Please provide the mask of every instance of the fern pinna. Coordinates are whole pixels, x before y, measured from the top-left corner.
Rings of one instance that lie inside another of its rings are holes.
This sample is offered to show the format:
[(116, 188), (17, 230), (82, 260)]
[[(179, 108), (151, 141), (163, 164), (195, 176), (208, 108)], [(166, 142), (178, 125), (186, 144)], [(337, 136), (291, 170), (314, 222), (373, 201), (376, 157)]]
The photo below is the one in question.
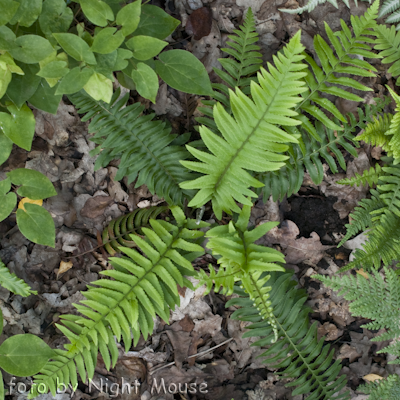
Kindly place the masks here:
[(185, 197), (190, 197), (191, 193), (180, 188), (178, 183), (191, 178), (191, 174), (178, 162), (187, 158), (189, 154), (184, 147), (172, 145), (176, 135), (171, 134), (163, 121), (153, 121), (155, 114), (142, 115), (144, 108), (139, 102), (125, 107), (129, 97), (129, 92), (121, 98), (119, 88), (114, 94), (109, 104), (100, 101), (98, 102), (82, 91), (69, 97), (72, 102), (81, 114), (86, 113), (82, 121), (92, 119), (89, 125), (89, 133), (95, 133), (91, 140), (98, 144), (95, 150), (91, 152), (91, 156), (99, 154), (94, 169), (105, 168), (112, 159), (121, 159), (115, 180), (121, 180), (124, 176), (128, 176), (128, 184), (136, 180), (136, 187), (146, 184), (148, 188), (152, 193), (164, 198), (171, 205), (180, 205)]
[(265, 285), (270, 277), (263, 272), (272, 271), (284, 271), (283, 267), (278, 264), (284, 263), (283, 254), (274, 249), (257, 245), (254, 242), (266, 234), (269, 230), (278, 225), (278, 222), (270, 222), (260, 225), (252, 230), (248, 230), (251, 207), (244, 205), (235, 224), (232, 220), (228, 225), (223, 225), (210, 229), (205, 236), (209, 239), (207, 247), (211, 249), (213, 255), (221, 256), (218, 260), (219, 268), (217, 274), (210, 264), (210, 276), (207, 276), (202, 269), (200, 273), (200, 284), (207, 283), (207, 294), (214, 284), (217, 291), (221, 288), (224, 294), (232, 295), (235, 281), (241, 281), (241, 285), (254, 303), (263, 319), (270, 323), (276, 333), (275, 321), (271, 314), (272, 310), (269, 298), (269, 288)]
[(74, 306), (81, 315), (63, 315), (61, 324), (56, 325), (71, 342), (64, 346), (66, 350), (55, 350), (56, 354), (53, 358), (35, 378), (36, 388), (42, 383), (55, 395), (58, 380), (66, 385), (71, 382), (75, 388), (77, 381), (77, 369), (83, 382), (93, 377), (99, 351), (107, 368), (115, 365), (118, 357), (118, 351), (114, 337), (119, 341), (122, 337), (127, 352), (132, 344), (131, 334), (137, 344), (141, 333), (146, 339), (153, 330), (153, 320), (158, 314), (164, 321), (169, 322), (169, 311), (179, 304), (178, 284), (183, 287), (192, 287), (191, 282), (184, 276), (195, 274), (190, 261), (204, 252), (202, 247), (193, 242), (204, 234), (197, 229), (207, 227), (208, 223), (186, 219), (181, 209), (173, 205), (171, 211), (176, 221), (175, 225), (162, 220), (150, 220), (151, 229), (143, 227), (144, 238), (134, 235), (130, 236), (141, 252), (134, 249), (119, 248), (127, 256), (120, 258), (110, 257), (110, 262), (115, 269), (102, 271), (102, 275), (111, 279), (101, 279), (94, 282), (83, 295), (87, 299)]
[(383, 400), (381, 399), (390, 400), (396, 400), (400, 399), (400, 377), (397, 375), (389, 375), (388, 377), (382, 380), (378, 380), (374, 382), (370, 382), (364, 385), (360, 385), (357, 390), (365, 394), (369, 394), (368, 400)]
[(251, 345), (254, 346), (270, 346), (259, 356), (264, 358), (263, 362), (272, 368), (277, 369), (276, 373), (285, 378), (294, 378), (286, 386), (295, 387), (291, 396), (310, 393), (306, 400), (348, 400), (350, 397), (348, 392), (340, 393), (346, 384), (346, 375), (338, 376), (341, 369), (341, 364), (339, 360), (333, 362), (334, 349), (330, 349), (330, 345), (324, 345), (324, 338), (318, 340), (317, 333), (317, 322), (310, 326), (308, 315), (311, 309), (303, 304), (307, 301), (307, 295), (304, 290), (296, 289), (297, 282), (292, 279), (293, 273), (272, 272), (270, 278), (265, 284), (270, 296), (272, 314), (277, 332), (277, 341), (274, 332), (274, 327), (262, 318), (256, 304), (243, 289), (235, 286), (235, 292), (239, 297), (230, 299), (226, 305), (240, 307), (230, 317), (252, 323), (246, 327), (250, 329), (242, 337), (262, 337)]
[[(338, 8), (338, 5), (337, 0), (308, 0), (307, 4), (305, 6), (294, 9), (279, 9), (279, 11), (285, 12), (293, 14), (301, 14), (304, 12), (311, 12), (319, 5), (321, 5), (325, 3), (329, 3)], [(343, 1), (349, 9), (350, 7), (349, 0), (343, 0)], [(371, 0), (364, 0), (362, 1), (367, 1), (371, 4)], [(357, 0), (355, 0), (355, 3), (357, 7), (358, 5)]]

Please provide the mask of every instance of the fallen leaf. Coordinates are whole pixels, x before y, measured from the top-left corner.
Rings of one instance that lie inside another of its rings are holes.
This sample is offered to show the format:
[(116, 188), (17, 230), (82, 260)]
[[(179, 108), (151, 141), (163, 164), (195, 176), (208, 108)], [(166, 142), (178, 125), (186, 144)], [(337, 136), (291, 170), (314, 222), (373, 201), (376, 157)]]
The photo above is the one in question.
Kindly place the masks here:
[(171, 342), (172, 346), (174, 349), (174, 360), (176, 365), (180, 370), (182, 367), (182, 362), (186, 360), (188, 356), (188, 352), (190, 344), (192, 339), (189, 333), (181, 331), (176, 332), (171, 330), (167, 330), (166, 333)]
[(212, 14), (210, 9), (206, 7), (202, 7), (192, 12), (192, 13), (189, 17), (185, 28), (186, 32), (190, 35), (194, 35), (194, 40), (200, 40), (201, 38), (210, 34), (212, 25)]
[(26, 203), (35, 204), (41, 206), (43, 205), (43, 199), (35, 200), (30, 199), (26, 197), (24, 199), (23, 197), (19, 203), (18, 208), (23, 210), (26, 211), (24, 207), (25, 202)]
[(57, 280), (59, 276), (60, 275), (64, 273), (73, 267), (73, 262), (71, 261), (65, 262), (67, 261), (61, 261), (59, 268), (59, 270), (57, 274)]
[(356, 270), (357, 275), (358, 274), (361, 275), (367, 279), (369, 279), (369, 277), (367, 273), (361, 268), (362, 269)]
[(96, 197), (89, 198), (86, 202), (83, 208), (81, 209), (80, 214), (82, 217), (86, 217), (92, 219), (96, 218), (100, 216), (104, 213), (104, 209), (113, 202), (112, 198), (108, 196), (94, 196)]
[(370, 382), (373, 382), (377, 380), (383, 380), (384, 378), (376, 374), (368, 374), (364, 376), (363, 375), (363, 379)]

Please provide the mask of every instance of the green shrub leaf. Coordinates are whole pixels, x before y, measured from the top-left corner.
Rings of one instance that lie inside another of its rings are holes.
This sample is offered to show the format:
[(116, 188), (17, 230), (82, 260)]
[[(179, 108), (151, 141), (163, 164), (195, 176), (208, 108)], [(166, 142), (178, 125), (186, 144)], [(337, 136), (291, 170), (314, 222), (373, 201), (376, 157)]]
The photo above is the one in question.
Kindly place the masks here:
[(109, 104), (113, 93), (112, 81), (103, 75), (95, 72), (90, 78), (84, 87), (85, 91), (94, 99), (98, 101), (101, 100)]
[(153, 69), (146, 64), (142, 63), (137, 63), (137, 70), (132, 70), (132, 78), (136, 85), (136, 89), (139, 94), (155, 103), (158, 90), (159, 87), (157, 74), (155, 73)]
[(18, 334), (20, 335), (15, 335), (5, 340), (0, 347), (0, 366), (7, 372), (12, 375), (21, 376), (30, 376), (35, 374), (42, 369), (52, 355), (53, 352), (43, 340), (36, 336), (31, 334)]
[(116, 28), (107, 27), (99, 31), (94, 38), (93, 45), (92, 43), (91, 50), (95, 52), (102, 54), (106, 54), (111, 53), (117, 49), (121, 45), (125, 38), (121, 31), (116, 32)]
[(162, 49), (166, 47), (168, 43), (153, 37), (140, 35), (134, 37), (130, 39), (126, 42), (127, 47), (133, 50), (133, 57), (138, 60), (144, 61), (154, 57), (160, 53)]
[(57, 95), (55, 94), (57, 87), (50, 87), (46, 80), (42, 79), (39, 85), (37, 90), (34, 94), (28, 101), (35, 107), (39, 109), (52, 114), (56, 114), (60, 102), (63, 95)]
[(60, 78), (66, 75), (69, 71), (67, 67), (67, 62), (63, 61), (53, 61), (43, 66), (37, 74), (38, 76), (46, 78)]
[(202, 95), (212, 95), (213, 91), (211, 85), (207, 72), (204, 66), (194, 55), (187, 51), (181, 50), (170, 50), (159, 55), (159, 61), (156, 61), (156, 71), (167, 84), (173, 88), (188, 93)]
[(159, 7), (151, 5), (143, 5), (139, 24), (135, 31), (135, 35), (141, 35), (154, 37), (160, 39), (164, 39), (170, 35), (176, 28), (180, 23), (180, 21), (174, 18), (169, 15)]
[(17, 60), (27, 64), (34, 64), (44, 59), (51, 54), (54, 50), (50, 42), (46, 39), (40, 36), (36, 35), (24, 35), (17, 38), (14, 43), (15, 43), (16, 47), (13, 47), (10, 51), (11, 55)]
[(0, 128), (8, 138), (20, 147), (28, 151), (30, 151), (35, 129), (35, 119), (33, 113), (25, 103), (19, 110), (15, 105), (9, 105), (7, 108), (10, 113), (0, 113)]
[(35, 243), (52, 247), (55, 248), (55, 227), (54, 222), (49, 212), (42, 207), (35, 204), (25, 203), (24, 205), (25, 211), (20, 208), (17, 211), (17, 223), (21, 232), (26, 238)]
[(34, 170), (23, 168), (19, 168), (7, 173), (7, 175), (11, 180), (12, 183), (16, 185), (21, 186), (17, 191), (18, 195), (34, 200), (38, 200), (43, 199), (57, 195), (57, 193), (53, 186), (51, 182), (46, 176), (39, 172)]
[(132, 3), (128, 4), (119, 11), (116, 18), (116, 23), (122, 26), (121, 33), (126, 36), (132, 33), (136, 30), (138, 26), (140, 21), (141, 7), (141, 0), (137, 0)]
[(0, 25), (4, 25), (8, 23), (12, 18), (15, 14), (19, 7), (19, 3), (15, 1), (9, 0), (0, 0), (0, 7), (1, 11), (0, 18)]
[[(41, 13), (42, 9), (42, 0), (17, 0), (20, 4), (19, 7), (10, 22), (13, 25), (17, 23), (24, 27), (28, 27), (32, 25), (37, 19)], [(1, 9), (3, 13), (3, 8), (1, 8)]]
[(68, 54), (73, 58), (78, 61), (84, 61), (89, 64), (96, 65), (96, 60), (93, 53), (90, 49), (88, 44), (84, 40), (78, 36), (70, 33), (54, 33), (53, 35), (57, 41), (64, 50)]
[(13, 143), (8, 137), (4, 135), (3, 131), (0, 128), (0, 165), (4, 163), (7, 160), (11, 153), (12, 149)]
[(4, 51), (8, 51), (15, 47), (14, 43), (16, 38), (16, 36), (12, 30), (5, 26), (0, 26), (0, 50)]
[(112, 10), (110, 6), (106, 3), (100, 0), (80, 0), (80, 4), (85, 15), (89, 21), (98, 26), (104, 27), (108, 24), (107, 20), (114, 21), (114, 15)]
[(12, 192), (5, 195), (0, 195), (0, 221), (2, 221), (8, 217), (13, 210), (17, 203), (17, 198), (16, 194)]
[(84, 68), (81, 70), (79, 66), (69, 71), (69, 72), (62, 80), (59, 84), (57, 88), (55, 93), (56, 95), (63, 94), (70, 94), (75, 93), (79, 91), (83, 88), (90, 78), (94, 73), (94, 70), (90, 68)]

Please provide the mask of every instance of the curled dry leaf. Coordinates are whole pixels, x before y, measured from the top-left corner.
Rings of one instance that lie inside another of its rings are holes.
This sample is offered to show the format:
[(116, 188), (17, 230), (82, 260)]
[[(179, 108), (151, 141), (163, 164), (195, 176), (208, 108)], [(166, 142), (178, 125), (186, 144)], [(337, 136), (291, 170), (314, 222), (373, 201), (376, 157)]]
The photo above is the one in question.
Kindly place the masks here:
[(92, 219), (96, 218), (100, 216), (104, 213), (105, 208), (110, 205), (113, 201), (112, 197), (106, 196), (97, 196), (88, 199), (80, 212), (81, 217), (86, 217)]
[(73, 262), (71, 261), (65, 262), (67, 261), (61, 261), (59, 268), (59, 270), (57, 274), (57, 279), (62, 274), (66, 272), (73, 267)]
[(25, 202), (26, 203), (35, 204), (41, 206), (43, 205), (43, 200), (41, 199), (37, 200), (33, 200), (26, 197), (24, 198), (22, 198), (18, 205), (18, 208), (23, 210), (26, 211), (24, 207)]
[(368, 374), (364, 376), (363, 375), (363, 379), (370, 382), (373, 382), (377, 380), (383, 380), (384, 378), (376, 374)]

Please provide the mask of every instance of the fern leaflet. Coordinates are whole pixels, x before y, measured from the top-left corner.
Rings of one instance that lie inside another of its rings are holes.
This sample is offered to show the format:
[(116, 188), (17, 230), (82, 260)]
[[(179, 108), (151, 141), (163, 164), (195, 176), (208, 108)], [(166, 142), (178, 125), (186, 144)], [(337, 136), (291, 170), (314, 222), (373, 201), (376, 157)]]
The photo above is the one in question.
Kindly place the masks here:
[[(279, 11), (286, 12), (292, 14), (301, 14), (304, 12), (312, 12), (317, 6), (325, 3), (329, 3), (338, 8), (337, 0), (309, 0), (307, 4), (305, 6), (297, 8), (298, 9), (279, 9)], [(350, 0), (343, 0), (343, 1), (349, 9), (350, 8), (349, 1)], [(363, 1), (367, 1), (371, 4), (371, 0), (365, 0)], [(358, 7), (357, 0), (355, 0), (356, 7), (357, 5)]]
[(352, 186), (367, 185), (367, 184), (371, 187), (378, 183), (379, 178), (382, 174), (382, 170), (379, 164), (376, 164), (376, 166), (364, 171), (362, 175), (355, 173), (355, 176), (351, 178), (347, 178), (337, 181), (338, 184), (348, 185)]
[(32, 294), (37, 294), (37, 292), (32, 290), (29, 285), (25, 283), (22, 279), (18, 278), (15, 274), (11, 273), (4, 263), (0, 259), (0, 285), (13, 293), (21, 296), (26, 297)]
[(360, 385), (357, 389), (359, 391), (366, 394), (369, 394), (368, 400), (383, 400), (381, 399), (390, 400), (398, 400), (400, 397), (400, 377), (397, 375), (389, 375), (387, 378), (373, 382), (370, 382), (364, 385)]

